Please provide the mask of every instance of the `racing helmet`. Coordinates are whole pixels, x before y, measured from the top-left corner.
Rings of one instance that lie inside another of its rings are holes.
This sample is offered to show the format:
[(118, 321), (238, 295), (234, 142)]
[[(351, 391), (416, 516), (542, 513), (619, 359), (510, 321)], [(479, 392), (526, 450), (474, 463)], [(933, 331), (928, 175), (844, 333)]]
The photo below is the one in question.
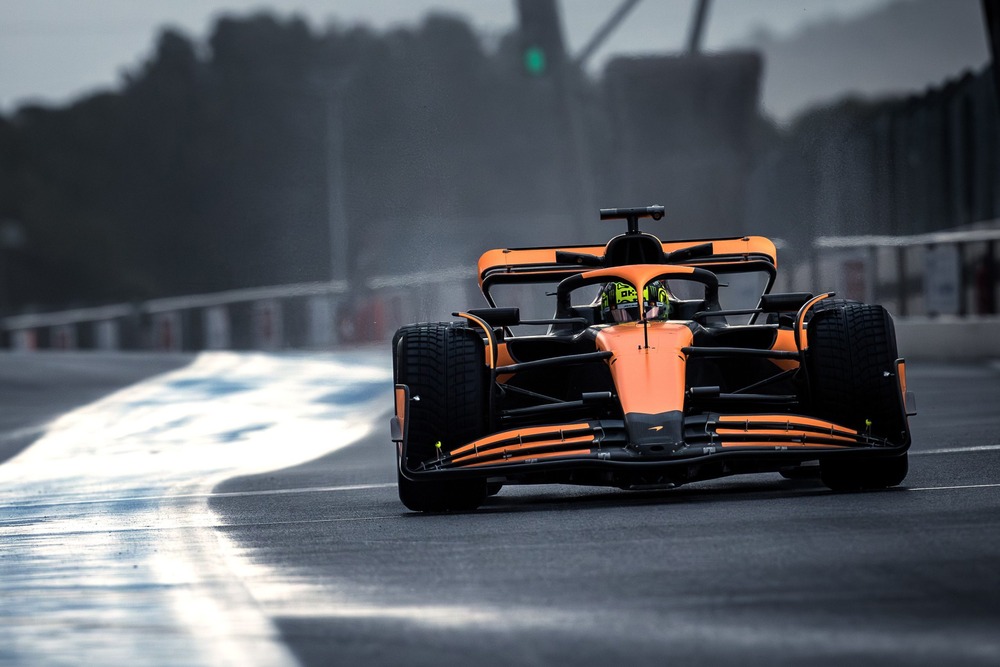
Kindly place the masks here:
[(644, 300), (646, 308), (646, 320), (668, 320), (674, 311), (673, 304), (675, 299), (666, 282), (661, 280), (657, 280), (649, 282), (644, 289)]
[[(617, 281), (606, 284), (601, 292), (600, 303), (602, 320), (607, 323), (635, 322), (642, 319), (635, 287), (627, 283)], [(646, 307), (645, 320), (664, 320), (669, 317), (673, 298), (665, 282), (656, 280), (649, 283), (643, 288), (643, 299)]]

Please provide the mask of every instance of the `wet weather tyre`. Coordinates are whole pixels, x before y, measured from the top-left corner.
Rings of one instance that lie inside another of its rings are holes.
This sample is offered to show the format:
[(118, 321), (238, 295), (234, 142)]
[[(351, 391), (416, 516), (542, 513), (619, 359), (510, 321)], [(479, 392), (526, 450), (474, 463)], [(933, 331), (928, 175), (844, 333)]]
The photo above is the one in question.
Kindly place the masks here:
[(441, 322), (436, 322), (432, 323), (418, 323), (405, 325), (396, 330), (391, 343), (393, 376), (395, 384), (399, 382), (398, 376), (399, 360), (399, 344), (402, 338), (412, 331), (417, 331), (431, 327), (441, 327), (445, 328), (457, 326), (461, 323)]
[[(432, 323), (420, 325), (411, 325), (397, 338), (395, 352), (395, 371), (397, 382), (409, 386), (411, 399), (407, 415), (407, 467), (413, 469), (437, 456), (483, 435), (486, 430), (486, 397), (488, 374), (484, 361), (484, 344), (482, 338), (473, 330), (448, 323)], [(410, 510), (431, 512), (473, 510), (485, 500), (488, 491), (485, 479), (416, 481), (409, 480), (400, 473), (398, 477), (399, 498)]]
[[(905, 418), (898, 392), (895, 364), (898, 355), (892, 318), (882, 306), (848, 303), (842, 306), (817, 312), (808, 323), (807, 370), (811, 409), (817, 417), (900, 444), (905, 436)], [(854, 490), (884, 488), (900, 484), (907, 474), (906, 453), (887, 457), (857, 456), (831, 457), (821, 463), (821, 479), (828, 487), (838, 490)]]
[(861, 305), (861, 302), (855, 300), (838, 298), (826, 298), (816, 303), (807, 314), (807, 320), (810, 319), (818, 313), (823, 311), (843, 308), (852, 305)]

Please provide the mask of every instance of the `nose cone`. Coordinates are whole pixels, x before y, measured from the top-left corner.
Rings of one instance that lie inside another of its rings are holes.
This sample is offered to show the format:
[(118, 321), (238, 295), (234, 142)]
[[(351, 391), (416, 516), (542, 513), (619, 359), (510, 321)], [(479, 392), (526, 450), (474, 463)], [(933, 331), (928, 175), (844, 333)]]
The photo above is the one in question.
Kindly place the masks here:
[(623, 412), (630, 443), (642, 453), (652, 455), (672, 452), (683, 445), (683, 423), (686, 377), (686, 355), (680, 350), (693, 343), (693, 334), (686, 323), (657, 322), (648, 324), (646, 329), (642, 324), (627, 324), (604, 329), (597, 337), (598, 349), (613, 351), (609, 366)]
[(655, 414), (631, 413), (625, 413), (625, 424), (629, 437), (630, 445), (641, 454), (648, 455), (655, 455), (673, 452), (684, 445), (683, 436), (683, 412), (678, 410)]

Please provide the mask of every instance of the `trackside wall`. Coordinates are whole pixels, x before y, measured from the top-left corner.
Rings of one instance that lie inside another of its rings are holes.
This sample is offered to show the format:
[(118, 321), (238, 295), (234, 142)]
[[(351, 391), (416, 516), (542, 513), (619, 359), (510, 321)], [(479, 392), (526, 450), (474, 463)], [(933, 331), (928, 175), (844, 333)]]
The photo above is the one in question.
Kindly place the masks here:
[[(373, 279), (360, 286), (332, 283), (279, 286), (52, 313), (21, 315), (0, 320), (2, 347), (21, 352), (68, 349), (193, 351), (217, 349), (256, 350), (320, 350), (387, 342), (398, 327), (409, 322), (453, 320), (452, 312), (485, 305), (471, 267), (457, 267), (447, 270)], [(776, 290), (835, 291), (840, 296), (885, 305), (894, 316), (900, 353), (908, 359), (974, 360), (1000, 357), (1000, 314), (996, 313), (997, 275), (983, 253), (993, 242), (978, 232), (962, 238), (955, 236), (881, 240), (870, 237), (817, 243), (812, 259), (791, 267), (785, 261)], [(927, 274), (928, 261), (936, 273)], [(935, 246), (952, 248), (945, 253)]]

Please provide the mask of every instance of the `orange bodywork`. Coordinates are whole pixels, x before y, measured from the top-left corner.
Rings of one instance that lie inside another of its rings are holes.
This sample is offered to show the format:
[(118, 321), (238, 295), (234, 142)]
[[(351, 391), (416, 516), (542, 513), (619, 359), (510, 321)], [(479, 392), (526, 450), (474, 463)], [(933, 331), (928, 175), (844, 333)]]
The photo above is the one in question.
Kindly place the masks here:
[[(506, 343), (499, 343), (497, 350), (497, 357), (494, 368), (497, 367), (507, 366), (516, 363), (516, 361), (510, 353)], [(510, 374), (498, 375), (498, 381), (502, 382), (512, 376)]]
[(795, 328), (793, 332), (796, 338), (797, 345), (803, 352), (808, 346), (807, 331), (806, 326), (807, 324), (806, 317), (810, 310), (819, 302), (832, 296), (832, 293), (825, 293), (814, 297), (801, 307), (798, 312), (796, 319)]
[[(507, 445), (502, 447), (501, 451), (505, 460), (509, 460), (512, 451), (526, 456), (528, 452), (552, 446), (553, 444), (568, 445), (589, 445), (583, 450), (589, 452), (589, 446), (593, 441), (593, 436), (584, 436), (565, 440), (540, 441), (533, 443), (523, 443)], [(473, 452), (464, 456), (452, 458), (452, 463), (459, 464), (474, 459), (481, 455), (477, 452)], [(541, 456), (544, 454), (536, 453), (531, 456)]]
[(461, 467), (471, 467), (517, 463), (531, 460), (578, 456), (590, 453), (595, 443), (594, 430), (587, 424), (576, 423), (561, 425), (523, 428), (499, 433), (484, 437), (453, 450), (449, 454), (450, 464)]
[(639, 323), (622, 324), (604, 329), (597, 334), (597, 346), (600, 351), (611, 351), (615, 355), (608, 360), (610, 369), (624, 413), (654, 414), (683, 409), (684, 402), (686, 357), (680, 349), (693, 343), (693, 334), (686, 325), (666, 322), (651, 322), (646, 325)]
[(905, 402), (907, 395), (906, 364), (904, 360), (899, 360), (897, 363), (897, 369), (896, 373), (900, 391), (900, 395), (904, 397), (904, 402)]
[(400, 419), (400, 426), (404, 428), (405, 424), (404, 421), (405, 417), (407, 398), (407, 394), (406, 390), (398, 386), (395, 388), (395, 413)]
[(723, 448), (772, 448), (785, 450), (794, 448), (823, 449), (830, 449), (832, 450), (841, 449), (850, 445), (847, 444), (843, 445), (810, 443), (783, 442), (779, 443), (764, 441), (757, 442), (751, 441), (729, 442), (722, 441), (716, 445)]
[[(591, 448), (566, 451), (542, 453), (538, 453), (526, 455), (505, 457), (503, 463), (507, 464), (512, 463), (520, 463), (537, 460), (546, 459), (570, 458), (591, 453)], [(469, 463), (466, 467), (472, 468), (481, 466), (496, 465), (495, 461), (484, 461), (482, 462)]]
[(465, 312), (459, 312), (457, 315), (464, 318), (482, 330), (486, 338), (485, 353), (485, 357), (486, 365), (490, 368), (495, 368), (497, 364), (494, 355), (494, 351), (497, 345), (492, 327), (479, 317)]
[(585, 424), (575, 424), (558, 427), (549, 426), (525, 428), (512, 432), (504, 432), (485, 437), (451, 451), (451, 455), (458, 457), (471, 452), (477, 452), (481, 448), (486, 449), (509, 440), (511, 448), (520, 448), (525, 446), (524, 439), (540, 436), (552, 436), (544, 440), (536, 440), (530, 444), (536, 445), (541, 442), (583, 442), (582, 437), (592, 441), (592, 436), (585, 436), (580, 434), (592, 432), (590, 427)]
[[(787, 329), (779, 329), (776, 334), (775, 342), (772, 349), (776, 350), (793, 352), (797, 351), (794, 331)], [(784, 359), (772, 359), (771, 362), (783, 370), (786, 371), (794, 369), (799, 366), (799, 362), (794, 360)]]
[(803, 416), (783, 414), (763, 414), (750, 417), (739, 415), (724, 415), (719, 417), (719, 423), (745, 425), (745, 431), (752, 423), (771, 423), (782, 422), (791, 428), (797, 425), (828, 429), (831, 434), (856, 435), (857, 432), (824, 420)]
[[(538, 273), (561, 273), (575, 270), (571, 265), (559, 265), (556, 261), (556, 251), (562, 251), (599, 256), (603, 256), (607, 247), (603, 245), (556, 248), (494, 249), (486, 252), (479, 258), (478, 269), (480, 287), (486, 274), (495, 271), (510, 272), (516, 269), (528, 270), (532, 267), (538, 267)], [(746, 259), (752, 256), (768, 260), (776, 267), (777, 252), (774, 243), (766, 237), (754, 236), (713, 240), (713, 255), (740, 257)], [(661, 242), (663, 252), (667, 253), (701, 244), (706, 241)], [(694, 259), (689, 264), (694, 266), (709, 263)]]
[(408, 397), (408, 391), (404, 386), (397, 385), (394, 391), (395, 417), (398, 422), (399, 434), (399, 439), (397, 442), (397, 454), (401, 456), (406, 432), (405, 428)]
[[(862, 435), (857, 431), (823, 420), (804, 416), (783, 414), (765, 414), (761, 415), (723, 415), (718, 418), (718, 424), (714, 432), (723, 440), (718, 444), (723, 447), (744, 447), (777, 446), (784, 448), (834, 448), (854, 446)], [(747, 441), (725, 442), (725, 436), (748, 435), (756, 437), (773, 437), (781, 440), (780, 444), (764, 441)], [(821, 438), (823, 443), (815, 441)], [(842, 441), (843, 445), (835, 444)]]

